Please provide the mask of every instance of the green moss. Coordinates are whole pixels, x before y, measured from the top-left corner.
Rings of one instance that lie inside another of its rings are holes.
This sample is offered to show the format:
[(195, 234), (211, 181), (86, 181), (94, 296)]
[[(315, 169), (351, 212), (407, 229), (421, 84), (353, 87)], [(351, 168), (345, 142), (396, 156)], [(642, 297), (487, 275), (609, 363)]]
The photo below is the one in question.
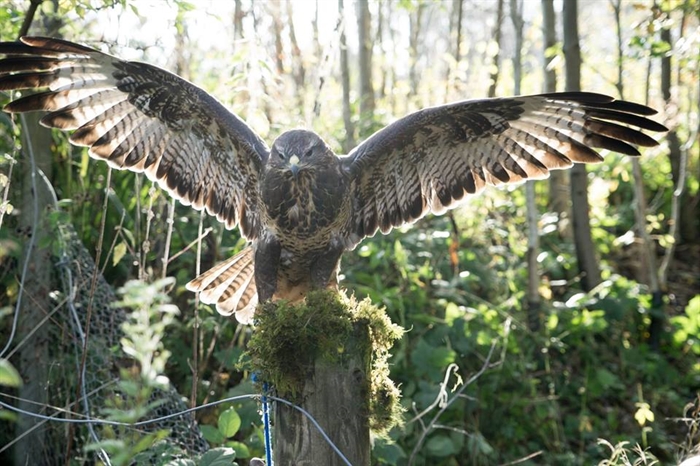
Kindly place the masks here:
[(258, 373), (260, 379), (271, 383), (280, 395), (293, 400), (301, 393), (318, 359), (328, 363), (342, 365), (356, 355), (370, 358), (367, 365), (371, 367), (369, 378), (369, 418), (371, 431), (377, 435), (383, 435), (401, 420), (400, 392), (389, 378), (389, 371), (387, 361), (392, 344), (403, 335), (403, 329), (391, 322), (383, 310), (375, 306), (367, 299), (359, 302), (335, 291), (311, 291), (303, 303), (291, 304), (283, 301), (261, 304), (256, 315), (256, 329), (248, 346), (248, 353), (252, 370)]

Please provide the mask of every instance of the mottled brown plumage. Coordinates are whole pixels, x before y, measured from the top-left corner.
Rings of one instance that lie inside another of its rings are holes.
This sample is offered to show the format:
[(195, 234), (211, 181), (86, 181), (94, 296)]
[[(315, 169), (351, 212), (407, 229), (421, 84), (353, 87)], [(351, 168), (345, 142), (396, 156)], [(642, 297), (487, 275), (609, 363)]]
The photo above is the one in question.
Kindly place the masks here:
[(70, 142), (89, 147), (90, 156), (107, 161), (114, 168), (143, 172), (185, 204), (215, 216), (229, 228), (239, 227), (252, 246), (194, 279), (187, 288), (201, 292), (202, 301), (215, 304), (221, 314), (236, 314), (240, 321), (250, 321), (258, 299), (301, 299), (309, 289), (336, 285), (340, 256), (367, 236), (418, 220), (429, 212), (439, 214), (486, 186), (548, 177), (549, 170), (568, 168), (574, 163), (596, 163), (603, 159), (591, 146), (637, 156), (636, 146), (654, 146), (657, 142), (639, 130), (665, 131), (665, 127), (645, 117), (656, 113), (648, 107), (592, 93), (565, 93), (465, 101), (414, 112), (377, 132), (344, 157), (338, 157), (316, 133), (297, 129), (280, 135), (270, 149), (253, 130), (204, 91), (181, 78), (155, 66), (123, 60), (80, 45), (56, 39), (28, 37), (19, 42), (0, 43), (0, 90), (45, 89), (10, 102), (5, 109), (10, 112), (47, 111), (43, 125), (73, 131)]

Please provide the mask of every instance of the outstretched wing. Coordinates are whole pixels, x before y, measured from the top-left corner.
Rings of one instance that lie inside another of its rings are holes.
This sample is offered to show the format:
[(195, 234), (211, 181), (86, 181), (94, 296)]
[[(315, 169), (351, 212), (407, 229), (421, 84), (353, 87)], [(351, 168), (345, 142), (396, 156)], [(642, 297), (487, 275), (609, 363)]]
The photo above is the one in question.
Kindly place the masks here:
[(401, 119), (377, 132), (351, 152), (342, 162), (352, 178), (354, 202), (353, 242), (374, 234), (378, 229), (386, 233), (394, 227), (417, 220), (429, 212), (442, 213), (467, 195), (479, 192), (487, 185), (497, 185), (547, 177), (550, 170), (569, 168), (574, 163), (594, 163), (602, 161), (602, 157), (590, 147), (607, 149), (625, 154), (640, 155), (633, 145), (654, 146), (658, 142), (638, 130), (667, 131), (664, 126), (644, 117), (656, 113), (652, 108), (597, 94), (572, 92), (508, 98), (467, 101), (422, 110)]
[(244, 236), (252, 240), (258, 234), (257, 187), (259, 173), (269, 151), (264, 142), (240, 119), (203, 90), (181, 78), (160, 68), (139, 62), (125, 61), (93, 49), (62, 40), (26, 36), (19, 42), (0, 43), (0, 55), (6, 55), (0, 62), (0, 90), (35, 89), (49, 88), (9, 103), (4, 109), (9, 112), (48, 111), (41, 121), (44, 126), (76, 131), (69, 138), (73, 144), (89, 147), (90, 156), (107, 161), (114, 168), (143, 172), (185, 204), (214, 215), (229, 228), (239, 225)]

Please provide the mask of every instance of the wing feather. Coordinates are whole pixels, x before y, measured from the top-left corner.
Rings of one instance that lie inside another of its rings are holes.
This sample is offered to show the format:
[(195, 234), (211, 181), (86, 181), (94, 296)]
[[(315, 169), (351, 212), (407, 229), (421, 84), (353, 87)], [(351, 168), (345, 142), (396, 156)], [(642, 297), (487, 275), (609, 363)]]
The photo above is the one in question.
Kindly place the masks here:
[(401, 119), (376, 133), (353, 150), (342, 162), (352, 181), (354, 215), (348, 236), (354, 245), (363, 237), (417, 220), (429, 212), (442, 213), (467, 195), (478, 193), (488, 185), (498, 185), (548, 177), (550, 170), (570, 168), (574, 163), (597, 163), (603, 159), (593, 147), (639, 156), (636, 146), (655, 146), (656, 141), (641, 131), (666, 131), (664, 126), (646, 117), (657, 113), (648, 107), (593, 93), (569, 92), (509, 98), (468, 101), (422, 110)]
[(36, 37), (23, 37), (21, 41), (0, 43), (0, 54), (5, 56), (0, 62), (0, 90), (40, 90), (10, 102), (5, 108), (9, 112), (48, 111), (41, 121), (46, 126), (75, 131), (70, 138), (73, 144), (89, 147), (90, 156), (109, 162), (112, 167), (144, 173), (185, 204), (190, 204), (197, 209), (204, 209), (231, 228), (239, 225), (244, 236), (250, 239), (257, 237), (260, 221), (257, 210), (258, 175), (269, 153), (267, 146), (245, 123), (205, 92), (192, 84), (162, 69), (142, 63), (125, 61), (90, 48), (62, 40)]

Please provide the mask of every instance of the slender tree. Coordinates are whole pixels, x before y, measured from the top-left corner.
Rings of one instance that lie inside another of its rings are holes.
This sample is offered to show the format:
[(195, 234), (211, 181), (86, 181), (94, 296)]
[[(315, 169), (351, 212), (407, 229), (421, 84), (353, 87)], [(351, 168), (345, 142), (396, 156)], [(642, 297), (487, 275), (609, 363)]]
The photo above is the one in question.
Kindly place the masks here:
[[(587, 169), (584, 164), (576, 164), (571, 171), (572, 222), (576, 252), (582, 287), (585, 291), (590, 291), (601, 282), (600, 271), (591, 235), (589, 210)], [(581, 91), (580, 74), (581, 60), (578, 29), (578, 17), (577, 0), (567, 0), (563, 6), (564, 54), (566, 61), (566, 90), (571, 91)]]
[[(14, 348), (18, 356), (18, 368), (24, 383), (20, 389), (18, 407), (29, 412), (38, 412), (48, 404), (48, 393), (50, 366), (49, 345), (50, 337), (46, 320), (53, 305), (51, 294), (56, 289), (52, 272), (54, 265), (50, 243), (48, 219), (48, 210), (54, 205), (52, 187), (48, 184), (52, 178), (53, 155), (52, 150), (54, 142), (50, 131), (39, 124), (40, 115), (30, 114), (22, 116), (23, 139), (21, 184), (19, 227), (26, 235), (23, 253), (27, 274), (23, 273), (19, 292), (21, 301), (18, 311), (17, 334), (12, 342), (20, 342)], [(14, 459), (16, 465), (44, 465), (53, 453), (47, 449), (51, 443), (47, 437), (48, 431), (40, 427), (40, 420), (27, 416), (20, 416), (16, 424), (18, 441), (15, 446)], [(61, 23), (57, 16), (53, 15), (42, 18), (40, 29), (34, 32), (57, 36)], [(36, 11), (35, 6), (26, 17), (20, 36), (29, 33)], [(55, 0), (51, 5), (56, 12), (58, 6)], [(39, 2), (31, 2), (33, 6)]]
[(242, 0), (234, 0), (234, 16), (233, 20), (234, 28), (234, 40), (239, 40), (243, 39), (244, 35), (243, 28), (243, 19), (245, 15), (242, 4)]
[(418, 92), (419, 78), (418, 73), (419, 45), (422, 34), (423, 16), (425, 9), (425, 2), (418, 0), (417, 2), (409, 12), (409, 53), (410, 57), (409, 72), (409, 80), (411, 88), (411, 95), (415, 97)]
[(274, 59), (278, 75), (285, 75), (284, 64), (284, 49), (282, 35), (282, 31), (283, 27), (281, 17), (280, 4), (276, 2), (271, 2), (266, 5), (272, 19), (272, 26), (274, 37), (274, 49), (275, 47)]
[[(350, 94), (350, 81), (348, 59), (347, 41), (345, 31), (345, 23), (341, 24), (340, 40), (340, 57), (341, 77), (343, 97), (342, 96), (343, 114), (343, 120), (346, 134), (343, 143), (343, 149), (346, 153), (355, 146), (355, 139), (354, 134), (355, 130), (351, 115)], [(340, 17), (344, 20), (345, 16), (344, 11), (344, 0), (338, 0), (338, 9)]]
[[(552, 65), (552, 61), (557, 55), (555, 49), (557, 44), (556, 19), (553, 0), (542, 0), (544, 48), (543, 52), (544, 82), (543, 92), (547, 93), (556, 92), (557, 88), (557, 75), (556, 70)], [(549, 186), (548, 209), (556, 214), (560, 234), (566, 238), (571, 238), (571, 225), (568, 220), (570, 199), (569, 172), (562, 170), (555, 170), (550, 173), (550, 177), (548, 181)]]
[(454, 38), (454, 51), (453, 55), (456, 63), (458, 63), (461, 59), (462, 26), (464, 6), (464, 0), (453, 0), (453, 13), (450, 18), (452, 23), (450, 30), (452, 31)]
[[(699, 222), (695, 203), (689, 202), (688, 193), (685, 189), (681, 194), (679, 216), (679, 240), (690, 243), (698, 243)], [(668, 154), (674, 186), (680, 186), (681, 178), (686, 169), (680, 162), (685, 159), (681, 156), (682, 144), (676, 126), (672, 125), (666, 135), (668, 147)], [(663, 55), (661, 59), (661, 93), (668, 109), (673, 109), (676, 105), (672, 92), (672, 84), (673, 57), (670, 52)], [(677, 39), (672, 38), (671, 21), (664, 21), (660, 34), (660, 40), (672, 46)], [(662, 12), (666, 19), (670, 19), (670, 13)]]
[(360, 117), (361, 119), (360, 136), (365, 136), (371, 131), (375, 108), (375, 103), (373, 86), (372, 81), (372, 55), (371, 20), (369, 9), (368, 0), (358, 0), (357, 5), (358, 34), (359, 44), (359, 70), (360, 92)]
[(300, 47), (299, 48), (293, 16), (292, 2), (286, 2), (286, 12), (288, 27), (289, 37), (291, 48), (292, 70), (292, 74), (295, 84), (298, 107), (303, 111), (304, 93), (304, 89), (306, 78), (306, 72)]
[[(655, 250), (655, 245), (648, 234), (646, 217), (647, 209), (647, 204), (644, 192), (644, 181), (640, 162), (638, 158), (633, 157), (631, 160), (633, 172), (635, 199), (635, 213), (637, 232), (641, 240), (642, 258), (642, 274), (646, 277), (652, 296), (652, 307), (659, 310), (663, 302), (659, 279), (659, 272)], [(615, 20), (617, 44), (617, 80), (615, 84), (621, 99), (625, 99), (624, 90), (624, 61), (622, 27), (622, 0), (610, 0)], [(657, 349), (659, 342), (661, 325), (658, 313), (654, 312), (652, 316), (652, 322), (650, 330), (650, 344)]]
[[(541, 303), (539, 291), (539, 267), (537, 261), (539, 246), (538, 219), (539, 215), (535, 198), (535, 181), (531, 180), (526, 182), (526, 195), (528, 238), (527, 257), (528, 271), (527, 304), (528, 325), (531, 331), (536, 332), (540, 326), (539, 314)], [(513, 25), (515, 42), (513, 59), (514, 85), (513, 91), (515, 95), (521, 94), (522, 68), (523, 29), (524, 25), (522, 0), (510, 0), (510, 18)]]
[(377, 57), (377, 52), (378, 50), (380, 64), (379, 69), (379, 82), (377, 88), (377, 98), (382, 99), (386, 98), (387, 70), (386, 60), (384, 54), (384, 34), (385, 24), (389, 21), (384, 11), (384, 6), (385, 2), (378, 0), (377, 5), (377, 24), (375, 40), (376, 47), (374, 47), (375, 57)]
[(496, 46), (495, 54), (493, 55), (491, 72), (490, 73), (490, 83), (488, 91), (488, 97), (495, 97), (500, 73), (500, 54), (502, 34), (502, 26), (504, 11), (504, 0), (498, 0), (497, 6), (496, 21), (494, 26), (493, 35)]

